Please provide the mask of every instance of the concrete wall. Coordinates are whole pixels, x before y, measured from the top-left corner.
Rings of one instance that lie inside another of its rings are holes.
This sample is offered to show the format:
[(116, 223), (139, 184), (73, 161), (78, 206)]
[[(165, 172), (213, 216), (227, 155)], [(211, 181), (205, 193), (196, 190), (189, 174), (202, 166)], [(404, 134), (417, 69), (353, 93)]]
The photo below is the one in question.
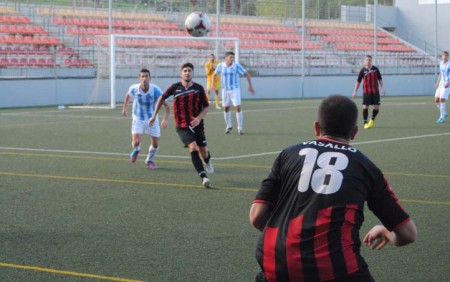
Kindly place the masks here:
[[(110, 93), (109, 80), (81, 79), (24, 79), (22, 80), (0, 80), (0, 108), (23, 107), (57, 105), (68, 105), (85, 104), (93, 100), (110, 104)], [(241, 82), (243, 99), (281, 99), (304, 98), (318, 98), (338, 93), (351, 96), (356, 79), (356, 75), (347, 76), (306, 76), (302, 81), (302, 77), (296, 76), (258, 76), (251, 78), (257, 95), (252, 96), (247, 91), (247, 82), (244, 77)], [(384, 75), (383, 79), (388, 96), (418, 95), (432, 95), (435, 79), (434, 75)], [(137, 79), (117, 79), (116, 98), (117, 103), (123, 102), (124, 95), (130, 85), (138, 82)], [(178, 76), (171, 78), (155, 78), (151, 81), (164, 89), (170, 84), (179, 80)], [(201, 77), (197, 81), (201, 84), (206, 85), (205, 77)], [(361, 86), (358, 95), (362, 95)]]
[[(435, 36), (436, 32), (435, 23), (436, 16), (434, 1), (414, 0), (396, 0), (397, 14), (397, 26), (394, 33), (398, 36), (416, 45), (420, 48), (425, 49), (429, 53), (434, 54)], [(437, 47), (442, 50), (450, 50), (450, 36), (448, 36), (448, 31), (450, 24), (450, 5), (449, 1), (437, 0), (438, 4), (437, 20), (438, 32), (438, 38)], [(427, 46), (422, 42), (421, 44), (422, 39), (432, 46)], [(431, 4), (420, 4), (425, 2), (430, 3)], [(440, 54), (437, 55), (440, 59)]]

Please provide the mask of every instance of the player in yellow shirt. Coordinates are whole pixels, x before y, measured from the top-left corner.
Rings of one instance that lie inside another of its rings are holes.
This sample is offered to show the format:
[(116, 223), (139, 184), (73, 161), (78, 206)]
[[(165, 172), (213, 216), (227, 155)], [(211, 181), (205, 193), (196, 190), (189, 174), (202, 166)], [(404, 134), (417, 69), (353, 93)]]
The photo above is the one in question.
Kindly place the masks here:
[[(207, 79), (206, 89), (206, 93), (208, 98), (209, 101), (210, 99), (210, 93), (212, 89), (212, 79), (216, 68), (219, 63), (220, 62), (215, 59), (215, 54), (210, 54), (210, 58), (205, 64), (205, 68)], [(219, 105), (219, 89), (221, 89), (220, 80), (220, 75), (216, 75), (215, 78), (214, 84), (215, 98), (215, 103), (216, 109), (222, 109)]]

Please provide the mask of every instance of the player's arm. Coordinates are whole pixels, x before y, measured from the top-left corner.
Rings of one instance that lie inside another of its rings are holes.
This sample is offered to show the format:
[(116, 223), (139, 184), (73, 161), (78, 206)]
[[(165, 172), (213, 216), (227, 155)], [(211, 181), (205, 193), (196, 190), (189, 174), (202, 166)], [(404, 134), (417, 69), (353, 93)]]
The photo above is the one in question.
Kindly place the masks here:
[[(165, 100), (164, 96), (160, 96), (157, 101), (157, 102), (154, 113), (153, 114), (149, 121), (149, 125), (152, 126), (156, 118), (161, 107), (165, 102)], [(167, 109), (166, 110), (167, 112)]]
[(352, 98), (355, 98), (356, 96), (356, 94), (360, 86), (361, 82), (362, 81), (356, 81), (353, 93), (352, 94)]
[(127, 92), (125, 96), (125, 97), (122, 110), (122, 116), (127, 116), (127, 108), (130, 100), (130, 96), (128, 92)]
[(437, 78), (437, 80), (435, 84), (435, 88), (436, 90), (439, 86), (439, 83), (441, 79), (441, 75), (442, 75), (440, 72)]
[[(207, 106), (205, 106), (199, 114), (198, 116), (194, 117), (192, 121), (190, 123), (191, 127), (195, 128), (195, 127), (199, 125), (201, 121), (206, 115), (209, 110), (209, 105)], [(206, 94), (205, 95), (206, 97)]]
[(386, 94), (384, 86), (383, 81), (381, 78), (379, 81), (380, 87), (382, 91), (382, 96), (385, 96)]
[(263, 203), (253, 203), (251, 206), (249, 214), (250, 223), (256, 228), (261, 231), (263, 230), (271, 214), (272, 209), (270, 205)]
[(249, 87), (248, 86), (248, 91), (252, 94), (256, 93), (255, 92), (253, 88), (251, 78), (248, 72), (245, 72), (245, 75), (247, 79)]
[(374, 249), (380, 250), (389, 242), (396, 246), (403, 246), (414, 242), (417, 235), (417, 231), (415, 223), (411, 220), (396, 227), (390, 232), (385, 226), (381, 225), (377, 225), (372, 228), (365, 236), (363, 242), (368, 246)]
[(169, 103), (164, 100), (163, 106), (164, 105), (166, 109), (166, 110), (163, 118), (161, 122), (161, 127), (163, 128), (167, 128), (167, 120), (170, 114), (170, 107)]

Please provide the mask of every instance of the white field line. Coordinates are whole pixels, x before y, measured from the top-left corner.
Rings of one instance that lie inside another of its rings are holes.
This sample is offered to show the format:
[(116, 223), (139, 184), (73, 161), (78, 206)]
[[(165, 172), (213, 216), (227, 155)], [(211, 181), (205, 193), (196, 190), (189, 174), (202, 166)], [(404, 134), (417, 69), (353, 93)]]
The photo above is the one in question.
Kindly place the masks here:
[[(119, 156), (128, 156), (129, 154), (122, 153), (106, 152), (85, 151), (69, 150), (60, 150), (40, 149), (28, 148), (6, 147), (0, 147), (0, 150), (28, 151), (37, 152), (65, 153), (78, 154), (104, 155)], [(444, 133), (424, 135), (404, 137), (387, 139), (376, 140), (352, 143), (351, 145), (358, 145), (379, 143), (386, 142), (392, 142), (424, 138), (433, 138), (433, 137), (450, 135), (450, 132)], [(272, 152), (268, 152), (253, 154), (242, 155), (226, 157), (212, 157), (216, 160), (222, 160), (239, 159), (257, 157), (262, 156), (279, 154), (281, 151), (274, 151)], [(190, 156), (180, 156), (162, 155), (158, 155), (158, 158), (190, 159)]]
[[(55, 113), (59, 117), (78, 118), (101, 119), (113, 119), (124, 118), (121, 116), (86, 116), (70, 115), (66, 114), (62, 115), (62, 113), (80, 112), (84, 112), (89, 110), (83, 109), (76, 110), (71, 109), (67, 110), (57, 110), (41, 111), (19, 112), (4, 113), (0, 113), (0, 115), (9, 116), (28, 116), (51, 117), (55, 117)], [(301, 106), (281, 108), (260, 109), (248, 110), (243, 109), (246, 113), (253, 112), (264, 112), (284, 110), (314, 109), (317, 109), (317, 105), (312, 106)], [(383, 107), (390, 106), (394, 107), (399, 106), (405, 106), (405, 103), (393, 103), (389, 104), (383, 104)], [(210, 111), (207, 115), (212, 115), (223, 114), (223, 111)], [(418, 102), (414, 103), (409, 103), (406, 105), (425, 105), (428, 103), (422, 102)]]

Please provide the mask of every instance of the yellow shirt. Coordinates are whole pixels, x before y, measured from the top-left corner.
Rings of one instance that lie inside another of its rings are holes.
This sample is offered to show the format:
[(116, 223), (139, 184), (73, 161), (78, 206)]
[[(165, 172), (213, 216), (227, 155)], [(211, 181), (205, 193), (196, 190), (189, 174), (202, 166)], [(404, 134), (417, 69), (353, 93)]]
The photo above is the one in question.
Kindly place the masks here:
[[(212, 62), (208, 60), (205, 65), (205, 69), (208, 83), (211, 83), (214, 72), (216, 68), (219, 63), (219, 61), (215, 60)], [(220, 74), (217, 74), (215, 78), (215, 85), (216, 89), (218, 84), (220, 87)]]

